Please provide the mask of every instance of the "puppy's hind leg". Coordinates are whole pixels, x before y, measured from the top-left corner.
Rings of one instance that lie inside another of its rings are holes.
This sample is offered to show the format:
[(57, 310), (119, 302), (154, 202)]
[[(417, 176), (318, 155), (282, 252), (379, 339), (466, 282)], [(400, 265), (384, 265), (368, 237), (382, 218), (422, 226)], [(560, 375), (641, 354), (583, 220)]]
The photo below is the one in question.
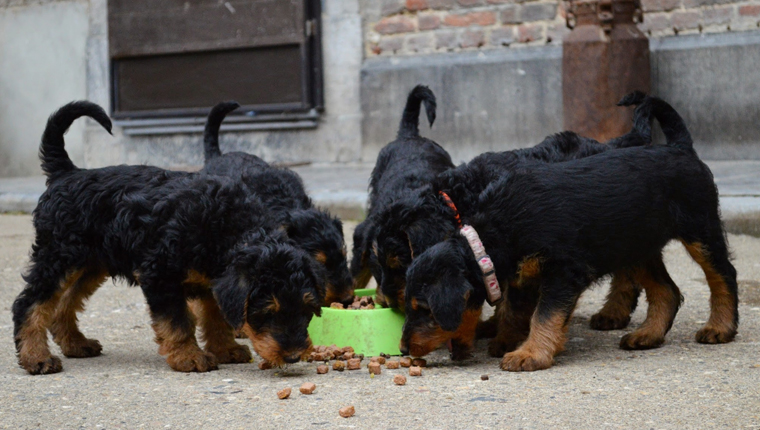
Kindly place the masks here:
[(214, 355), (219, 363), (247, 363), (251, 361), (252, 357), (250, 350), (247, 346), (238, 344), (235, 340), (235, 336), (233, 328), (226, 322), (213, 295), (210, 293), (190, 302), (195, 314), (199, 319), (199, 324), (201, 328), (201, 338), (205, 344), (205, 351)]
[(698, 241), (683, 241), (685, 247), (689, 254), (701, 267), (706, 277), (711, 293), (710, 303), (711, 311), (709, 319), (702, 329), (697, 332), (696, 339), (698, 343), (714, 344), (731, 342), (737, 333), (739, 317), (738, 312), (738, 290), (736, 278), (736, 270), (730, 262), (727, 246), (724, 237), (720, 234), (719, 223), (716, 223), (715, 232), (711, 240), (707, 240), (702, 243)]
[(670, 277), (662, 261), (662, 257), (657, 257), (635, 271), (635, 280), (644, 287), (648, 303), (647, 316), (645, 320), (639, 328), (633, 332), (624, 336), (620, 342), (620, 348), (630, 350), (636, 350), (656, 348), (663, 344), (667, 333), (671, 327), (682, 300), (678, 287)]
[(603, 307), (599, 312), (591, 317), (590, 323), (590, 327), (595, 330), (616, 330), (625, 328), (629, 323), (631, 318), (631, 314), (635, 311), (641, 291), (641, 286), (634, 280), (632, 275), (623, 271), (614, 274), (611, 281), (610, 289)]
[(204, 372), (218, 369), (216, 357), (212, 354), (201, 350), (195, 337), (195, 320), (188, 308), (181, 283), (160, 283), (160, 281), (149, 281), (141, 279), (141, 286), (145, 294), (152, 318), (152, 326), (156, 336), (155, 340), (159, 345), (159, 355), (167, 355), (167, 362), (173, 370), (185, 372)]
[(38, 255), (33, 255), (35, 262), (26, 277), (27, 285), (15, 300), (12, 308), (14, 324), (14, 337), (19, 363), (29, 374), (47, 374), (60, 372), (62, 368), (61, 360), (50, 352), (47, 341), (47, 328), (50, 324), (57, 305), (61, 296), (72, 284), (77, 282), (82, 275), (83, 270), (71, 270), (67, 273), (57, 264), (50, 264)]
[(81, 312), (84, 308), (84, 303), (97, 289), (108, 275), (107, 271), (100, 269), (86, 269), (72, 285), (63, 291), (55, 311), (49, 328), (54, 340), (61, 348), (64, 355), (71, 358), (81, 358), (99, 356), (103, 348), (97, 340), (86, 338), (77, 327), (77, 312)]

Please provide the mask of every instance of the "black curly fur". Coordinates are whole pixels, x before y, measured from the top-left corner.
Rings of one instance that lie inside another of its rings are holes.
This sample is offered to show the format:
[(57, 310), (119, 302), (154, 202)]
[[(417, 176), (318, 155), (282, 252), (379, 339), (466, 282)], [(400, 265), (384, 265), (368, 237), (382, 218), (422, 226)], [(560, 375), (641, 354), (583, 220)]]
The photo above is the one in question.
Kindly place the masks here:
[[(641, 119), (642, 115), (650, 113), (649, 110), (640, 109), (635, 112), (634, 125), (629, 133), (602, 144), (592, 139), (567, 131), (551, 135), (534, 147), (501, 152), (490, 152), (479, 155), (469, 162), (439, 174), (431, 182), (435, 189), (448, 193), (460, 210), (466, 212), (477, 203), (477, 196), (490, 184), (524, 165), (532, 163), (555, 163), (584, 158), (613, 149), (646, 145), (650, 143), (649, 118)], [(373, 233), (377, 243), (378, 265), (375, 270), (383, 281), (379, 283), (383, 296), (388, 298), (387, 305), (402, 308), (406, 271), (413, 257), (410, 247), (411, 242), (415, 256), (437, 241), (453, 221), (448, 208), (443, 206), (426, 216), (432, 217), (441, 216), (446, 220), (443, 224), (427, 223), (424, 229), (414, 229), (411, 213), (416, 210), (405, 199), (398, 199), (375, 213), (368, 223), (375, 225)], [(621, 103), (649, 103), (644, 100), (628, 96)], [(396, 268), (388, 266), (387, 261), (399, 262)]]
[(246, 185), (249, 192), (260, 198), (272, 217), (272, 221), (283, 227), (298, 246), (324, 263), (324, 275), (327, 286), (327, 293), (323, 296), (325, 305), (329, 306), (331, 302), (351, 303), (353, 295), (352, 283), (346, 259), (345, 244), (341, 221), (324, 210), (316, 208), (307, 193), (299, 175), (290, 169), (274, 167), (255, 155), (239, 152), (231, 152), (222, 155), (219, 148), (218, 137), (219, 125), (225, 116), (239, 105), (234, 102), (223, 102), (216, 106), (209, 116), (204, 139), (206, 161), (202, 172), (212, 175), (226, 176), (242, 180)]
[[(145, 295), (153, 320), (170, 321), (175, 329), (194, 332), (186, 303), (189, 298), (210, 293), (205, 285), (187, 285), (188, 271), (200, 273), (212, 282), (223, 277), (244, 283), (244, 295), (237, 297), (243, 303), (276, 297), (280, 302), (294, 303), (294, 307), (282, 309), (291, 316), (281, 321), (277, 331), (303, 337), (303, 320), (320, 311), (302, 298), (306, 292), (321, 299), (324, 291), (311, 258), (292, 243), (272, 222), (264, 205), (239, 181), (211, 176), (168, 171), (150, 166), (116, 166), (90, 170), (76, 168), (65, 153), (63, 132), (77, 116), (90, 115), (107, 128), (111, 125), (101, 108), (86, 102), (77, 102), (65, 106), (51, 117), (43, 136), (41, 155), (48, 177), (48, 186), (34, 211), (35, 241), (32, 247), (30, 268), (24, 277), (27, 285), (13, 304), (14, 336), (19, 353), (23, 342), (31, 341), (22, 337), (22, 331), (34, 309), (45, 304), (53, 305), (65, 279), (75, 271), (83, 271), (85, 277), (100, 273), (125, 279), (132, 285), (139, 284)], [(256, 285), (255, 281), (270, 267), (280, 267), (286, 261), (293, 273), (275, 283), (270, 276), (266, 284)], [(60, 365), (49, 368), (42, 364), (26, 363), (30, 357), (19, 357), (30, 373), (50, 373), (60, 370)], [(252, 253), (279, 256), (275, 259), (259, 258), (255, 265), (231, 264)], [(294, 344), (279, 345), (281, 350), (291, 354), (298, 352)], [(238, 315), (231, 316), (223, 304), (222, 309), (236, 324)], [(267, 324), (272, 324), (277, 315), (270, 315)], [(305, 341), (299, 346), (304, 350), (311, 346)], [(262, 249), (273, 249), (277, 252), (264, 253)], [(248, 314), (258, 311), (249, 305)], [(57, 361), (47, 352), (49, 361)], [(36, 347), (48, 350), (44, 344)]]
[[(667, 145), (623, 148), (561, 163), (524, 163), (488, 185), (476, 196), (467, 199), (472, 206), (459, 209), (463, 222), (475, 228), (494, 263), (502, 288), (506, 290), (510, 303), (523, 301), (528, 294), (537, 308), (534, 321), (544, 322), (559, 316), (568, 319), (580, 294), (592, 283), (606, 275), (634, 270), (644, 274), (662, 287), (660, 294), (670, 297), (667, 327), (671, 324), (680, 303), (680, 292), (664, 270), (661, 258), (662, 249), (671, 239), (679, 239), (689, 245), (697, 244), (709, 261), (705, 263), (725, 281), (725, 294), (732, 305), (718, 311), (733, 314), (733, 327), (713, 337), (697, 335), (700, 342), (712, 343), (731, 341), (738, 323), (736, 273), (731, 264), (719, 215), (717, 190), (709, 168), (699, 160), (688, 141), (688, 130), (665, 102), (651, 97), (652, 106), (670, 113), (662, 117), (664, 129), (673, 130)], [(458, 331), (465, 310), (479, 311), (486, 295), (480, 270), (467, 242), (457, 231), (452, 212), (439, 198), (437, 183), (415, 194), (393, 211), (405, 211), (406, 227), (416, 255), (408, 270), (406, 281), (406, 318), (401, 351), (416, 356), (426, 354), (433, 345), (423, 345), (416, 340), (438, 330), (457, 336), (462, 346), (471, 347), (475, 332), (464, 334)], [(540, 282), (520, 284), (520, 263), (531, 258), (540, 260)], [(506, 356), (501, 367), (506, 370), (533, 370), (547, 367), (551, 361), (520, 362), (517, 356)], [(662, 343), (628, 344), (624, 336), (620, 346), (634, 349), (655, 347)], [(444, 335), (435, 338), (445, 341)]]
[(436, 142), (419, 136), (418, 124), (421, 102), (425, 103), (428, 118), (431, 126), (435, 118), (436, 101), (433, 92), (426, 86), (418, 85), (409, 93), (396, 139), (384, 147), (380, 152), (370, 178), (369, 191), (368, 211), (366, 220), (359, 224), (354, 232), (352, 253), (351, 272), (357, 288), (363, 288), (369, 280), (371, 274), (375, 276), (380, 292), (385, 281), (381, 278), (371, 250), (374, 237), (374, 215), (406, 193), (430, 183), (439, 173), (454, 167), (449, 154)]

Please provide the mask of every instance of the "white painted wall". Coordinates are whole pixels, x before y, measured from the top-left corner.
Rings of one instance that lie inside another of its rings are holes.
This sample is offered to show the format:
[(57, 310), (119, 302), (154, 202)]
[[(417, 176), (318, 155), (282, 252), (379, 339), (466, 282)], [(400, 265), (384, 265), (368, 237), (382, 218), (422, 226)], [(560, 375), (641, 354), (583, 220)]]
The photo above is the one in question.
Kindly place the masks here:
[[(48, 116), (57, 108), (73, 100), (87, 98), (86, 52), (88, 33), (88, 1), (59, 1), (52, 3), (10, 7), (0, 7), (0, 177), (41, 175), (37, 154), (40, 138)], [(66, 148), (75, 164), (80, 165), (84, 164), (84, 121), (79, 120), (66, 135)]]

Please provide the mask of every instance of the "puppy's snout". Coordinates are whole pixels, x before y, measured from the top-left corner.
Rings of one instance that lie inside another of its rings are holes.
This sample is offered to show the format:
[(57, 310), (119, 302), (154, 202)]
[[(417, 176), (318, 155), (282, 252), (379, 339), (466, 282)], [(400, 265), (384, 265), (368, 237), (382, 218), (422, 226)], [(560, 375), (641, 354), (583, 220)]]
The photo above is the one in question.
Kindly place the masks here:
[(399, 346), (399, 349), (402, 355), (409, 355), (409, 350), (408, 346), (401, 342)]
[(301, 357), (300, 355), (292, 355), (285, 357), (282, 359), (286, 362), (284, 363), (292, 364), (296, 363), (300, 361)]

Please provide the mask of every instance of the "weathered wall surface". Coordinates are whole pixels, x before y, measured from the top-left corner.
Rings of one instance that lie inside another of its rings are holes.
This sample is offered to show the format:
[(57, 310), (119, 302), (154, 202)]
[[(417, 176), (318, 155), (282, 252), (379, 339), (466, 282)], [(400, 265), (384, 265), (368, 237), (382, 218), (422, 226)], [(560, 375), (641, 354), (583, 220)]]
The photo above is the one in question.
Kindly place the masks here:
[[(438, 118), (432, 129), (423, 124), (420, 129), (422, 134), (435, 140), (447, 149), (455, 160), (464, 161), (482, 152), (535, 145), (547, 135), (562, 130), (561, 47), (551, 45), (518, 49), (487, 50), (422, 56), (380, 56), (366, 60), (362, 71), (363, 151), (364, 160), (372, 160), (386, 143), (394, 139), (407, 92), (418, 83), (428, 84), (438, 97)], [(760, 159), (760, 85), (757, 76), (760, 59), (760, 31), (749, 32), (671, 37), (651, 40), (653, 92), (671, 103), (683, 116), (693, 136), (698, 153), (705, 159)]]
[[(69, 101), (86, 98), (86, 51), (88, 31), (88, 1), (16, 1), (0, 1), (0, 177), (27, 176), (41, 174), (37, 154), (40, 138), (48, 116), (57, 108)], [(78, 121), (67, 134), (67, 150), (76, 164), (84, 164), (83, 123)]]
[[(563, 36), (569, 31), (565, 24), (565, 3), (556, 0), (363, 0), (365, 21), (365, 53), (368, 57), (382, 55), (411, 55), (530, 46), (561, 43)], [(639, 28), (651, 37), (756, 30), (760, 27), (760, 1), (704, 0), (642, 0), (644, 19)]]
[[(362, 25), (358, 0), (333, 0), (323, 2), (323, 47), (325, 104), (326, 108), (317, 129), (288, 131), (223, 133), (220, 143), (223, 151), (244, 151), (259, 155), (270, 161), (346, 162), (359, 160), (361, 152), (361, 112), (359, 96), (359, 79), (362, 60)], [(90, 125), (87, 130), (86, 161), (88, 166), (94, 167), (121, 163), (136, 164), (150, 164), (178, 168), (203, 165), (201, 134), (188, 134), (138, 137), (126, 136), (117, 126), (113, 138), (94, 125)], [(90, 98), (107, 105), (109, 99), (107, 34), (105, 0), (91, 0), (94, 6), (92, 19), (98, 30), (94, 32), (90, 46), (90, 59), (88, 69)]]

